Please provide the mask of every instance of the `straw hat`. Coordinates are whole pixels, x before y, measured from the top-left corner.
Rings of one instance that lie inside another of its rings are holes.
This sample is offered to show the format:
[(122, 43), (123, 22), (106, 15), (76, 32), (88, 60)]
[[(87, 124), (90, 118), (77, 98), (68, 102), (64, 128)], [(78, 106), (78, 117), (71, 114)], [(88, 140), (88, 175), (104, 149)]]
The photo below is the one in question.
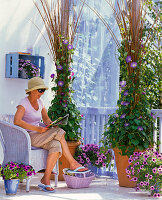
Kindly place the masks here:
[(26, 95), (27, 94), (31, 91), (38, 89), (44, 89), (48, 90), (48, 87), (45, 85), (43, 80), (41, 79), (43, 78), (37, 77), (33, 77), (35, 78), (31, 78), (28, 82), (28, 89), (24, 90), (26, 91)]

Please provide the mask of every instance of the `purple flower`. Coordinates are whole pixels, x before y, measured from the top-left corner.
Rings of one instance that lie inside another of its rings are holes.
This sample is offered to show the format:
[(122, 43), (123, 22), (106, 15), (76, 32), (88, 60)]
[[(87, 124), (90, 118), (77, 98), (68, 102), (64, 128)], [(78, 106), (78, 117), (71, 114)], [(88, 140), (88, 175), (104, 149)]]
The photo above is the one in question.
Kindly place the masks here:
[(151, 185), (150, 190), (154, 190), (154, 186), (152, 186)]
[(138, 187), (136, 187), (136, 191), (140, 190), (140, 188)]
[(124, 126), (126, 127), (130, 125), (130, 123), (125, 123)]
[(150, 155), (144, 155), (144, 157), (146, 160), (149, 156)]
[(152, 171), (154, 173), (156, 173), (156, 168), (153, 168)]
[(68, 40), (63, 40), (63, 44), (68, 44), (69, 43)]
[(153, 197), (157, 197), (157, 194), (155, 193), (154, 192)]
[(130, 178), (130, 175), (125, 175), (129, 178)]
[(153, 160), (151, 161), (156, 162), (156, 159), (154, 158), (151, 159)]
[(145, 93), (147, 92), (142, 92), (143, 95), (147, 94)]
[(128, 90), (127, 90), (126, 91), (125, 90), (123, 94), (125, 95), (123, 96), (126, 96), (128, 95)]
[(154, 152), (154, 156), (155, 154), (156, 156), (160, 154), (158, 152)]
[(138, 126), (138, 128), (136, 128), (140, 131), (143, 131), (143, 127), (142, 126)]
[(58, 81), (58, 85), (62, 87), (64, 84), (64, 82), (62, 81)]
[(103, 162), (102, 167), (106, 167), (106, 164), (104, 163)]
[(98, 160), (94, 162), (96, 163), (94, 164), (99, 165), (99, 161)]
[(121, 87), (125, 87), (126, 85), (126, 81), (120, 81), (120, 85)]
[(120, 116), (117, 114), (115, 114), (116, 119), (118, 117)]
[(31, 176), (32, 174), (32, 172), (27, 172), (27, 176)]
[(153, 119), (156, 119), (156, 117), (151, 111), (151, 117), (152, 115)]
[(68, 50), (69, 50), (73, 49), (73, 45), (70, 44), (67, 46)]
[(141, 164), (140, 169), (143, 169), (144, 165), (142, 165)]
[(17, 178), (19, 175), (19, 173), (16, 173)]
[(142, 186), (145, 184), (141, 181), (140, 184)]
[(160, 173), (162, 170), (162, 168), (159, 167), (158, 170)]
[(50, 77), (53, 78), (54, 78), (55, 74), (51, 74)]
[(130, 67), (134, 68), (137, 67), (137, 63), (136, 62), (132, 62), (130, 66)]
[(130, 104), (129, 102), (128, 102), (124, 102), (123, 106), (124, 105), (126, 106)]
[(58, 66), (57, 67), (58, 70), (62, 70), (64, 68), (60, 65)]
[(129, 169), (128, 171), (126, 168), (126, 173), (129, 174), (131, 173)]
[(127, 56), (126, 61), (128, 64), (131, 60), (131, 56)]
[(135, 182), (139, 179), (137, 177), (134, 177), (133, 181)]
[(126, 114), (125, 113), (120, 116), (121, 119), (125, 118)]
[(156, 194), (159, 199), (161, 196), (161, 195), (162, 194), (158, 193)]
[(134, 160), (130, 159), (128, 160), (129, 164), (133, 162), (133, 161)]
[(144, 160), (143, 165), (147, 165), (147, 162), (145, 161)]
[(152, 175), (151, 176), (150, 174), (149, 179), (152, 179)]
[(74, 70), (70, 67), (68, 69), (68, 71), (72, 72), (70, 71)]
[(145, 177), (148, 177), (149, 176), (148, 172), (146, 175), (145, 173)]

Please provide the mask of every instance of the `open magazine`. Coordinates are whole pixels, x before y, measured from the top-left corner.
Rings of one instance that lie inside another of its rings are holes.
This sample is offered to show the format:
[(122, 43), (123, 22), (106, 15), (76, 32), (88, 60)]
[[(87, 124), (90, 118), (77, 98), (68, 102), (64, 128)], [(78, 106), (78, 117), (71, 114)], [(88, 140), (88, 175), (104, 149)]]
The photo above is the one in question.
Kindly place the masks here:
[(50, 128), (54, 126), (61, 125), (67, 125), (69, 114), (64, 115), (66, 116), (60, 117), (54, 121), (48, 126), (45, 128)]

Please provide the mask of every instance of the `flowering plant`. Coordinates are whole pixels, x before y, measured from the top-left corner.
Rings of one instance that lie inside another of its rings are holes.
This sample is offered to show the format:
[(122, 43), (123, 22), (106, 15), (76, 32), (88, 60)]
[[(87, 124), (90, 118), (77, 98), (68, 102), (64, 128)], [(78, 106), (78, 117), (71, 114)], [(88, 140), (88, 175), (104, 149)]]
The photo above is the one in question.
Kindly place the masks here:
[(126, 170), (126, 171), (128, 178), (131, 178), (130, 181), (133, 181), (137, 183), (136, 191), (141, 190), (139, 189), (143, 190), (150, 191), (154, 198), (155, 197), (160, 197), (162, 194), (162, 156), (160, 153), (152, 151), (154, 150), (152, 149), (147, 149), (146, 151), (142, 152), (134, 152), (133, 155), (130, 156), (129, 160), (129, 164), (130, 164)]
[(19, 59), (19, 77), (21, 72), (22, 71), (24, 70), (28, 78), (30, 77), (31, 78), (37, 76), (38, 76), (39, 72), (39, 67), (31, 63), (31, 60), (27, 60)]
[(53, 121), (59, 117), (64, 115), (69, 114), (68, 122), (66, 126), (64, 126), (58, 125), (63, 128), (66, 132), (65, 138), (69, 141), (74, 140), (79, 140), (81, 137), (81, 133), (77, 130), (81, 129), (80, 124), (82, 117), (79, 110), (78, 110), (72, 97), (72, 93), (74, 93), (74, 91), (72, 88), (72, 84), (74, 80), (75, 79), (74, 74), (70, 65), (73, 61), (71, 57), (71, 56), (74, 52), (74, 49), (72, 44), (66, 39), (62, 36), (59, 36), (60, 42), (59, 48), (58, 50), (62, 56), (59, 60), (58, 58), (56, 62), (56, 67), (57, 77), (53, 74), (51, 74), (52, 81), (56, 84), (52, 87), (52, 91), (56, 92), (57, 96), (56, 94), (54, 98), (51, 102), (51, 105), (48, 110), (48, 114)]
[[(134, 1), (119, 1), (118, 5), (112, 5), (115, 12), (116, 21), (118, 25), (122, 39), (121, 44), (117, 43), (119, 53), (120, 71), (120, 90), (119, 99), (117, 103), (118, 107), (115, 114), (111, 114), (105, 127), (105, 131), (103, 137), (103, 141), (104, 145), (109, 145), (113, 148), (117, 147), (122, 151), (122, 155), (131, 155), (136, 149), (143, 150), (147, 149), (151, 145), (153, 145), (153, 117), (150, 112), (152, 106), (150, 103), (153, 99), (150, 102), (149, 100), (153, 93), (150, 91), (155, 89), (152, 86), (152, 77), (154, 77), (156, 72), (160, 73), (153, 63), (151, 58), (151, 62), (145, 62), (149, 58), (150, 50), (153, 51), (153, 45), (149, 45), (154, 41), (155, 43), (155, 36), (158, 32), (155, 25), (159, 21), (158, 14), (155, 12), (150, 14), (148, 9), (151, 1)], [(145, 17), (146, 15), (155, 16), (154, 23), (150, 25)], [(158, 86), (160, 79), (157, 78)], [(153, 29), (153, 33), (149, 32)], [(150, 86), (151, 90), (149, 91)]]
[[(55, 64), (56, 69), (56, 73), (51, 73), (51, 78), (53, 83), (53, 87), (51, 89), (54, 94), (54, 99), (52, 99), (51, 104), (48, 110), (48, 115), (53, 121), (59, 117), (69, 114), (68, 123), (65, 127), (60, 126), (66, 131), (65, 138), (68, 141), (78, 140), (82, 137), (79, 129), (81, 129), (80, 122), (82, 118), (80, 112), (77, 108), (74, 100), (72, 94), (74, 91), (72, 88), (72, 84), (75, 78), (74, 76), (74, 72), (72, 72), (71, 64), (73, 63), (72, 55), (74, 54), (74, 47), (73, 49), (74, 40), (81, 15), (83, 8), (84, 3), (78, 7), (81, 8), (77, 14), (76, 14), (74, 2), (66, 1), (62, 4), (59, 0), (56, 1), (52, 0), (50, 4), (45, 0), (41, 0), (39, 6), (36, 2), (35, 4), (45, 25), (50, 45), (48, 44), (51, 55)], [(39, 8), (40, 4), (43, 10)]]
[[(145, 96), (145, 90), (141, 87), (136, 88), (130, 79), (126, 81), (120, 81), (121, 89), (120, 98), (117, 103), (118, 107), (115, 114), (111, 114), (109, 118), (108, 122), (105, 126), (105, 129), (103, 143), (109, 145), (113, 148), (117, 147), (122, 150), (122, 155), (131, 155), (137, 149), (142, 150), (146, 149), (151, 145), (153, 145), (153, 124), (154, 116), (149, 110), (149, 105), (147, 100)], [(140, 97), (138, 104), (135, 104), (134, 94), (138, 93)]]
[(92, 165), (97, 167), (98, 168), (104, 167), (108, 167), (108, 166), (110, 162), (112, 157), (112, 153), (110, 149), (107, 149), (103, 147), (100, 147), (96, 144), (87, 144), (81, 147), (77, 147), (75, 154), (75, 157), (78, 162), (86, 167), (91, 164)]
[(32, 176), (32, 174), (36, 175), (35, 171), (32, 166), (23, 164), (24, 163), (17, 164), (19, 163), (13, 162), (9, 162), (3, 167), (2, 168), (1, 174), (4, 180), (5, 178), (6, 180), (11, 179), (18, 179), (22, 180), (30, 176)]

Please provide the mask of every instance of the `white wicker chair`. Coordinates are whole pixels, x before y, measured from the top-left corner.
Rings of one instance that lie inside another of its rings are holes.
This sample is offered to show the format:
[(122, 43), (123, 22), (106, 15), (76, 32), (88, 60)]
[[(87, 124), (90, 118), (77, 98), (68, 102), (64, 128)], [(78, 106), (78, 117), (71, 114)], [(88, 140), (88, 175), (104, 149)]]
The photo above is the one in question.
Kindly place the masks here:
[[(21, 162), (25, 164), (30, 165), (34, 168), (37, 173), (38, 171), (46, 168), (46, 161), (48, 153), (48, 151), (40, 148), (32, 147), (30, 137), (27, 131), (24, 129), (13, 124), (13, 120), (14, 116), (12, 115), (1, 115), (0, 118), (0, 141), (2, 144), (3, 149), (4, 153), (4, 159), (2, 164), (3, 166), (7, 163), (11, 161), (21, 163)], [(58, 180), (58, 172), (59, 174), (58, 165), (58, 160), (57, 163), (53, 171), (55, 174), (55, 186), (57, 186)], [(30, 187), (30, 179), (26, 179), (26, 191), (29, 191)]]

